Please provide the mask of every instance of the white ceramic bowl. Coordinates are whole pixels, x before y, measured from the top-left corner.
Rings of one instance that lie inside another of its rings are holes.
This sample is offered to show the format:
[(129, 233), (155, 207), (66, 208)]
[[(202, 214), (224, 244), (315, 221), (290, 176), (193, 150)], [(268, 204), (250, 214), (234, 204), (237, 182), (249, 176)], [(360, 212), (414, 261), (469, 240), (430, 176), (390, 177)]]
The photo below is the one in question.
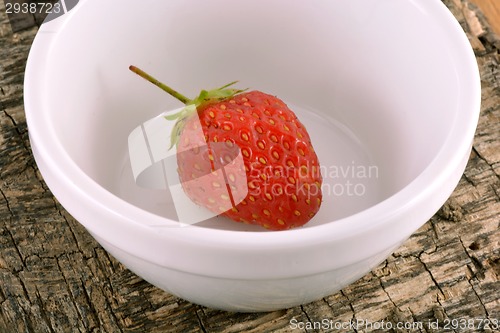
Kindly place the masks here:
[[(110, 253), (143, 278), (177, 296), (209, 307), (239, 311), (265, 311), (295, 306), (329, 295), (366, 274), (399, 246), (438, 210), (454, 189), (467, 163), (480, 108), (480, 83), (474, 54), (459, 24), (439, 0), (311, 0), (272, 0), (260, 3), (254, 0), (200, 0), (136, 1), (86, 0), (62, 17), (42, 25), (29, 55), (25, 84), (25, 107), (33, 152), (42, 175), (58, 200)], [(237, 79), (242, 85), (277, 95), (290, 105), (308, 128), (324, 171), (324, 202), (317, 216), (303, 228), (281, 232), (267, 232), (217, 218), (188, 227), (178, 227), (169, 192), (140, 188), (132, 180), (126, 140), (132, 129), (163, 111), (179, 107), (180, 103), (127, 70), (133, 63), (192, 97), (202, 88), (212, 88)]]

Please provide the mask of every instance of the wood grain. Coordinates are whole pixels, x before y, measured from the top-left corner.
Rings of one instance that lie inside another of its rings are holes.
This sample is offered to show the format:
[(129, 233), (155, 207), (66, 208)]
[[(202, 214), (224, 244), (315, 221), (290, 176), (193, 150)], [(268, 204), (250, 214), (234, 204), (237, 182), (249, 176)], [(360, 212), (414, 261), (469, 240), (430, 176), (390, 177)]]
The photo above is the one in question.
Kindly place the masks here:
[(493, 31), (500, 37), (500, 1), (496, 0), (470, 0), (474, 3), (479, 7), (485, 16), (488, 22), (492, 27)]
[[(475, 51), (482, 78), (482, 110), (468, 166), (457, 188), (442, 209), (383, 263), (358, 281), (331, 296), (303, 306), (268, 313), (244, 314), (217, 311), (186, 302), (152, 286), (128, 270), (102, 249), (80, 224), (71, 217), (53, 196), (43, 181), (31, 154), (23, 106), (23, 82), (25, 63), (31, 43), (37, 31), (36, 25), (13, 34), (4, 11), (0, 11), (0, 332), (277, 332), (385, 332), (494, 332), (493, 325), (486, 329), (484, 324), (500, 319), (499, 283), (500, 267), (499, 233), (500, 197), (500, 62), (498, 38), (489, 30), (482, 14), (465, 0), (444, 0), (447, 5), (466, 31)], [(446, 320), (474, 319), (474, 329), (444, 329)], [(383, 321), (394, 326), (389, 330), (378, 329), (373, 324)], [(357, 321), (365, 326), (346, 326), (337, 330), (335, 325)], [(327, 322), (333, 326), (321, 328), (318, 324)], [(408, 328), (396, 328), (397, 323), (404, 323)], [(438, 319), (440, 327), (432, 327)]]

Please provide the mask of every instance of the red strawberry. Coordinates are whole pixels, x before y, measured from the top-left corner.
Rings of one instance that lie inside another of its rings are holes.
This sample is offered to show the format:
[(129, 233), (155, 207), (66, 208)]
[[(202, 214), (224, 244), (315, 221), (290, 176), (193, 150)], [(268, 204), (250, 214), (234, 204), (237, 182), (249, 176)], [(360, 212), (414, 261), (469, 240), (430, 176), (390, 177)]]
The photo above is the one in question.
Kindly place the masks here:
[[(322, 198), (321, 186), (322, 180), (317, 156), (311, 144), (310, 138), (305, 128), (285, 103), (276, 97), (257, 91), (244, 92), (227, 88), (234, 83), (209, 91), (202, 91), (196, 99), (191, 100), (171, 89), (132, 65), (131, 70), (157, 85), (188, 106), (175, 116), (167, 118), (177, 120), (172, 137), (172, 145), (177, 145), (177, 158), (179, 176), (186, 194), (196, 203), (235, 221), (260, 225), (271, 230), (283, 230), (304, 225), (316, 214), (320, 207)], [(239, 159), (242, 163), (235, 163)]]

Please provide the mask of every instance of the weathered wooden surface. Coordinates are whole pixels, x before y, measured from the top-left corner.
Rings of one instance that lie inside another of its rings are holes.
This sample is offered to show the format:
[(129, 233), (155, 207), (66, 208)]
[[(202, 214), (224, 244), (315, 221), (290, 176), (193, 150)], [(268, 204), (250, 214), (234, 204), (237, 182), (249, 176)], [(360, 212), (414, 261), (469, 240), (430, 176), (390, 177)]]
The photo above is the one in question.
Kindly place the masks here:
[(479, 7), (482, 12), (487, 16), (488, 21), (497, 35), (500, 35), (500, 1), (494, 0), (470, 0)]
[[(239, 314), (217, 311), (194, 305), (165, 293), (140, 279), (107, 254), (61, 206), (46, 187), (31, 155), (23, 107), (22, 93), (24, 64), (37, 27), (12, 34), (3, 7), (0, 13), (0, 286), (0, 332), (244, 332), (337, 331), (338, 325), (344, 325), (346, 332), (382, 332), (381, 323), (394, 325), (393, 332), (452, 332), (499, 331), (497, 322), (500, 318), (499, 285), (500, 266), (499, 235), (500, 205), (500, 69), (499, 42), (486, 25), (483, 16), (467, 6), (465, 0), (444, 1), (468, 33), (480, 66), (483, 88), (482, 112), (470, 161), (458, 187), (443, 208), (386, 261), (359, 281), (339, 292), (314, 303), (286, 310), (261, 314)], [(456, 324), (469, 324), (465, 329), (445, 329), (444, 324), (453, 327), (453, 319)], [(395, 329), (398, 322), (404, 325), (414, 325), (415, 329)], [(359, 326), (345, 324), (359, 320)], [(441, 328), (431, 326), (437, 319)], [(318, 329), (308, 327), (326, 324)], [(361, 321), (370, 322), (364, 328)], [(475, 319), (474, 323), (463, 320)]]

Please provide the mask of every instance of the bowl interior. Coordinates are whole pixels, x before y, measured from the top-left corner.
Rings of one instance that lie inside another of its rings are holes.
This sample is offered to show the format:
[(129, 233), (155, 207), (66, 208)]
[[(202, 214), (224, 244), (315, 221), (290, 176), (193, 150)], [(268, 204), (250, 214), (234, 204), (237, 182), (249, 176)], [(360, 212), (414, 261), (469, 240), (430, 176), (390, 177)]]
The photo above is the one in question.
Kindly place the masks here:
[[(177, 101), (128, 71), (129, 64), (137, 65), (188, 96), (195, 96), (202, 88), (212, 88), (239, 79), (240, 85), (276, 95), (286, 102), (308, 129), (322, 166), (324, 203), (318, 214), (306, 227), (328, 223), (366, 209), (392, 196), (409, 184), (427, 167), (443, 146), (453, 126), (460, 92), (455, 59), (447, 41), (447, 31), (429, 17), (429, 13), (415, 1), (339, 0), (272, 0), (257, 6), (254, 0), (179, 0), (159, 1), (145, 0), (139, 6), (137, 1), (121, 1), (118, 7), (114, 1), (85, 1), (71, 12), (51, 45), (45, 85), (51, 127), (68, 153), (87, 175), (103, 187), (131, 204), (169, 219), (176, 219), (170, 192), (142, 188), (135, 184), (131, 172), (127, 143), (128, 134), (140, 124), (164, 111), (180, 107)], [(244, 230), (261, 230), (215, 218), (199, 224), (204, 227)]]

